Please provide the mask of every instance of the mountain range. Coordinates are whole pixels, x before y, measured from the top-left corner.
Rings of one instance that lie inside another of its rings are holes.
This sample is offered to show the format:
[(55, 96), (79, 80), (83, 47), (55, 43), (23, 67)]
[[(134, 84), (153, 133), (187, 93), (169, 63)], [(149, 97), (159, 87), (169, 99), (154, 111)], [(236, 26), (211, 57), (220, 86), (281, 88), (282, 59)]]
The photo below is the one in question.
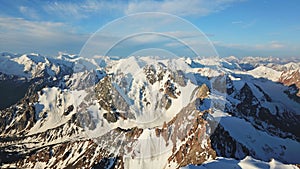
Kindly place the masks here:
[(164, 168), (300, 168), (300, 136), (300, 60), (257, 57), (196, 58), (180, 57), (176, 58), (146, 57), (130, 57), (124, 58), (101, 56), (90, 58), (67, 54), (60, 54), (54, 57), (48, 57), (33, 53), (24, 54), (0, 53), (0, 168)]

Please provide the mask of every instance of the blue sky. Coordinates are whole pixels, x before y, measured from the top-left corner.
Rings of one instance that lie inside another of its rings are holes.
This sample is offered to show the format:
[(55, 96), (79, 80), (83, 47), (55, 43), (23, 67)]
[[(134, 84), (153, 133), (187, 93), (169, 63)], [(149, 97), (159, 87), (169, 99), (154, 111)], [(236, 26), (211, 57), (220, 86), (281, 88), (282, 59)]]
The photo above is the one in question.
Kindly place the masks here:
[[(85, 0), (75, 1), (56, 1), (20, 0), (16, 1), (0, 0), (0, 51), (5, 52), (22, 53), (35, 52), (47, 55), (57, 55), (58, 52), (65, 52), (74, 54), (78, 54), (87, 40), (95, 31), (109, 23), (115, 19), (140, 12), (158, 12), (169, 13), (183, 18), (192, 23), (206, 35), (215, 47), (220, 56), (227, 56), (234, 55), (239, 57), (248, 56), (300, 57), (300, 0), (289, 0), (285, 1), (277, 0), (190, 0), (136, 1), (119, 1), (115, 0), (109, 1)], [(139, 27), (147, 28), (156, 24), (153, 22), (145, 23)], [(153, 46), (160, 46), (158, 43)], [(109, 41), (109, 36), (105, 40)]]

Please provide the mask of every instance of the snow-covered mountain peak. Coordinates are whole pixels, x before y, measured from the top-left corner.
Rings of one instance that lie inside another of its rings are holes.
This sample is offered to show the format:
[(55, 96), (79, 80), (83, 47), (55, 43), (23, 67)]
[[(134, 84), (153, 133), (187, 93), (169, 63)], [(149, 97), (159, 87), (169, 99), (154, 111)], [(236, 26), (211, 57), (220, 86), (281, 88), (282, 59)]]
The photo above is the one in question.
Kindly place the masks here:
[[(145, 57), (143, 58), (130, 57), (128, 58), (110, 62), (106, 68), (108, 76), (100, 80), (97, 86), (96, 93), (97, 97), (103, 97), (109, 95), (113, 98), (113, 102), (108, 102), (111, 100), (102, 100), (100, 104), (105, 107), (104, 113), (106, 118), (109, 122), (118, 122), (119, 119), (122, 123), (127, 124), (126, 120), (130, 120), (130, 127), (134, 126), (144, 128), (150, 128), (158, 126), (162, 126), (164, 122), (170, 121), (179, 111), (191, 101), (193, 91), (197, 86), (185, 74), (180, 68), (188, 69), (188, 65), (182, 60), (156, 60), (152, 58)], [(129, 128), (125, 124), (124, 126), (118, 126), (116, 127)], [(115, 116), (116, 112), (121, 115)], [(121, 114), (126, 113), (127, 117)]]

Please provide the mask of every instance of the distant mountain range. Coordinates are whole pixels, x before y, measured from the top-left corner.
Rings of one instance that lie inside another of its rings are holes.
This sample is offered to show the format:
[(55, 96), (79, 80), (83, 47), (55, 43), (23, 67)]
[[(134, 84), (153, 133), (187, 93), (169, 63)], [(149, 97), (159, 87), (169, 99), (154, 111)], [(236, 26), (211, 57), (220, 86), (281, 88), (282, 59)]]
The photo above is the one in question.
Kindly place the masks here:
[(169, 168), (299, 168), (300, 140), (300, 61), (273, 58), (247, 57), (240, 59), (232, 56), (225, 58), (174, 58), (142, 57), (114, 58), (106, 57), (86, 58), (75, 55), (61, 54), (55, 57), (47, 57), (37, 54), (22, 54), (0, 53), (0, 168)]

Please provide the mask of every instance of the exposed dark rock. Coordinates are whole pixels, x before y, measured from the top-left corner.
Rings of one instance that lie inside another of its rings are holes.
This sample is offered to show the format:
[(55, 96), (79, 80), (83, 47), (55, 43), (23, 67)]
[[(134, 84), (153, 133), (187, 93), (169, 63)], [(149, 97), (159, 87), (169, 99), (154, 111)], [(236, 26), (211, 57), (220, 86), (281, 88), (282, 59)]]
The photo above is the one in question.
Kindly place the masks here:
[(252, 152), (250, 151), (243, 145), (236, 140), (232, 138), (228, 132), (220, 125), (219, 124), (210, 137), (211, 143), (211, 145), (216, 152), (216, 155), (229, 158), (242, 159), (246, 156), (251, 155), (253, 156)]
[(205, 98), (207, 98), (210, 92), (209, 89), (206, 84), (203, 84), (198, 90), (196, 96), (198, 98), (202, 100)]
[(103, 116), (107, 121), (113, 123), (117, 121), (118, 119), (118, 118), (115, 113), (104, 113)]
[(67, 110), (62, 114), (66, 116), (70, 114), (70, 111), (71, 113), (74, 109), (74, 107), (75, 106), (72, 105), (68, 106)]

